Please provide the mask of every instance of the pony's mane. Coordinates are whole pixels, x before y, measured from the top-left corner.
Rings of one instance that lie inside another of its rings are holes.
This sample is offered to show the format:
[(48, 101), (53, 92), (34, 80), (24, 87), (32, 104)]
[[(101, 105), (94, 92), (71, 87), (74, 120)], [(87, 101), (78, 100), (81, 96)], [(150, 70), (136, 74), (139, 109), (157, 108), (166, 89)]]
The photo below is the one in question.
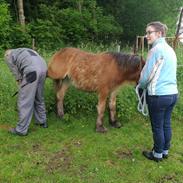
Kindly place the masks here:
[(126, 54), (119, 52), (107, 52), (108, 54), (112, 56), (119, 66), (124, 68), (135, 67), (139, 65), (141, 61), (141, 59), (138, 55), (132, 54)]

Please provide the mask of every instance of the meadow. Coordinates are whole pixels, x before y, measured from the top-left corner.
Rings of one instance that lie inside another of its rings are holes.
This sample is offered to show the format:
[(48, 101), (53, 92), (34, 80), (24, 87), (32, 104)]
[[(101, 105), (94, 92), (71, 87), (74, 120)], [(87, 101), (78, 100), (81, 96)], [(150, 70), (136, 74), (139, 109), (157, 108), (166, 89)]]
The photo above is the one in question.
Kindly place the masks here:
[[(0, 156), (0, 182), (5, 183), (81, 183), (183, 183), (183, 99), (182, 93), (183, 87), (183, 64), (182, 47), (176, 50), (178, 61), (178, 71), (177, 75), (179, 91), (179, 100), (173, 112), (172, 121), (172, 128), (173, 132), (171, 149), (169, 158), (159, 163), (145, 159), (142, 155), (142, 150), (150, 150), (152, 147), (152, 136), (149, 118), (141, 115), (137, 110), (137, 99), (133, 85), (126, 85), (121, 88), (117, 100), (117, 109), (119, 121), (124, 125), (119, 129), (114, 129), (109, 127), (107, 109), (105, 113), (105, 125), (108, 129), (108, 133), (102, 134), (95, 132), (95, 123), (97, 115), (96, 109), (97, 101), (96, 94), (79, 91), (73, 88), (70, 88), (65, 98), (65, 106), (66, 114), (63, 119), (59, 119), (55, 113), (55, 97), (51, 80), (47, 78), (45, 86), (45, 97), (47, 112), (47, 116), (49, 128), (45, 129), (39, 127), (35, 125), (33, 119), (29, 129), (29, 135), (24, 137), (14, 136), (8, 133), (8, 128), (15, 126), (18, 120), (16, 102), (17, 98), (11, 96), (17, 89), (16, 83), (4, 62), (2, 53), (0, 59)], [(47, 53), (42, 52), (43, 57), (48, 61), (51, 55)], [(97, 48), (92, 51), (99, 51)]]

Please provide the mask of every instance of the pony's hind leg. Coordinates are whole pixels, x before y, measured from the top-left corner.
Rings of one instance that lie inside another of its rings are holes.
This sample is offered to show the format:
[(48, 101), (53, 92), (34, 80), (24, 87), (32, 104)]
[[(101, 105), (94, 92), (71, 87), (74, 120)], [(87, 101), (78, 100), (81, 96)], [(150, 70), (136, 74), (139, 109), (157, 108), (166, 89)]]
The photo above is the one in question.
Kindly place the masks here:
[(116, 98), (117, 92), (115, 91), (111, 93), (109, 101), (109, 123), (112, 127), (116, 128), (120, 128), (121, 127), (121, 123), (117, 121), (116, 112)]
[(62, 79), (62, 82), (58, 90), (57, 91), (56, 95), (57, 99), (57, 114), (59, 117), (63, 117), (64, 115), (64, 97), (67, 90), (70, 84), (69, 85), (69, 81), (64, 79), (63, 81)]
[(102, 133), (107, 132), (107, 128), (104, 127), (103, 122), (103, 118), (106, 104), (107, 94), (104, 95), (100, 94), (99, 97), (99, 99), (97, 107), (98, 115), (96, 125), (96, 132), (100, 132)]

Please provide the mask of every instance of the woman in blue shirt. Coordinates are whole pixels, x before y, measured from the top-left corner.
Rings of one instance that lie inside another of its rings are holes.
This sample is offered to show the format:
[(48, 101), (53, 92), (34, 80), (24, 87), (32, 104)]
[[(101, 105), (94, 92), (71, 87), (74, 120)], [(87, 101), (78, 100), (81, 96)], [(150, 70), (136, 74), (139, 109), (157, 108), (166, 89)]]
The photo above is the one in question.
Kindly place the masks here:
[(174, 51), (167, 43), (165, 39), (167, 27), (166, 25), (159, 22), (152, 22), (147, 25), (146, 30), (146, 36), (148, 44), (152, 46), (148, 54), (146, 63), (141, 73), (139, 83), (139, 87), (143, 89), (147, 89), (148, 94), (147, 97), (147, 101), (152, 130), (154, 143), (152, 151), (143, 151), (143, 155), (148, 159), (158, 162), (164, 158), (168, 158), (168, 151), (170, 147), (170, 143), (172, 134), (171, 125), (171, 114), (177, 100), (177, 96), (178, 92), (177, 87), (176, 73), (177, 65), (177, 59)]

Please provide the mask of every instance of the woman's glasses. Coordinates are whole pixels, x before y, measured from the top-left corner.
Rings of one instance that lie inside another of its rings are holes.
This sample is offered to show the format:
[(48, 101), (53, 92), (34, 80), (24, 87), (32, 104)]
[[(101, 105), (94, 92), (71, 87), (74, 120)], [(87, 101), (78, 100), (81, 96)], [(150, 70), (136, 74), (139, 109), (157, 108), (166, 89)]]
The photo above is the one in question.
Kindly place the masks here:
[(154, 32), (159, 32), (157, 31), (148, 31), (147, 30), (146, 35), (150, 35)]

